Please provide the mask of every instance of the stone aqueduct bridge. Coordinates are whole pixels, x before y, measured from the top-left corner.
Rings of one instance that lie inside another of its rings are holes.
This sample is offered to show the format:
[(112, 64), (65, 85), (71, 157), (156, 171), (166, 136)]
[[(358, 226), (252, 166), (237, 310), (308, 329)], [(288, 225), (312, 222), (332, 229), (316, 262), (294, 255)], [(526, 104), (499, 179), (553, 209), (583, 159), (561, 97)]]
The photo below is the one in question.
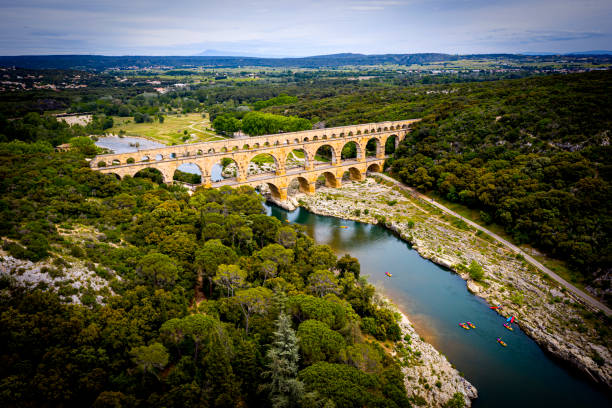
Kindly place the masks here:
[[(101, 172), (114, 174), (119, 177), (132, 176), (146, 168), (154, 168), (160, 171), (165, 182), (171, 182), (175, 171), (183, 164), (196, 164), (202, 172), (202, 184), (207, 187), (217, 187), (228, 185), (234, 187), (245, 185), (256, 187), (263, 184), (268, 185), (274, 198), (286, 200), (288, 185), (297, 178), (301, 192), (314, 193), (316, 180), (323, 175), (327, 186), (340, 187), (343, 173), (348, 172), (352, 180), (361, 180), (368, 170), (381, 171), (385, 158), (385, 145), (388, 138), (395, 137), (396, 147), (408, 132), (410, 125), (420, 119), (374, 123), (320, 129), (236, 139), (179, 145), (127, 153), (98, 155), (91, 162), (92, 168)], [(220, 162), (222, 158), (229, 158), (234, 160), (237, 166), (237, 173), (235, 178), (214, 182), (210, 179), (212, 167)], [(254, 157), (266, 153), (274, 158), (277, 171), (248, 176), (248, 165)], [(305, 155), (305, 166), (286, 169), (287, 159), (291, 152), (302, 149)], [(331, 148), (332, 156), (331, 162), (315, 162), (316, 151), (325, 144)], [(356, 142), (357, 158), (341, 159), (342, 148), (349, 142)], [(372, 140), (376, 143), (376, 156), (366, 157), (366, 144)]]

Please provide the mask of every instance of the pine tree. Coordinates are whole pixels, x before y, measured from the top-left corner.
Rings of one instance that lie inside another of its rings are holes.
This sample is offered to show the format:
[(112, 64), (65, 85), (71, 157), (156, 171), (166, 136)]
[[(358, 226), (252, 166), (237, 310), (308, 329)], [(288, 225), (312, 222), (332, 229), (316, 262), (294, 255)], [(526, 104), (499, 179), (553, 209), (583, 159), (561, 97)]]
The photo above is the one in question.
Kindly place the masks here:
[(277, 329), (275, 332), (275, 340), (272, 347), (267, 353), (267, 357), (269, 361), (269, 370), (264, 374), (271, 378), (271, 382), (266, 386), (269, 390), (270, 399), (274, 408), (298, 407), (304, 395), (304, 384), (297, 379), (298, 365), (299, 356), (298, 351), (297, 337), (295, 332), (292, 328), (290, 318), (281, 310), (277, 324)]

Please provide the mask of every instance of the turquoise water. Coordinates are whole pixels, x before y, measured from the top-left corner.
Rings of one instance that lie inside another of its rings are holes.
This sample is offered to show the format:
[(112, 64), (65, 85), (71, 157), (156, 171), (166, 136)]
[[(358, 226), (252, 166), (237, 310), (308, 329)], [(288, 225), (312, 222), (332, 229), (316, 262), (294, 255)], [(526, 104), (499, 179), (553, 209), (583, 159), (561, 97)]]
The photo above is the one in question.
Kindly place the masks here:
[[(340, 256), (347, 252), (359, 259), (362, 273), (406, 313), (421, 336), (431, 343), (453, 363), (478, 390), (479, 398), (474, 401), (473, 407), (612, 407), (612, 398), (577, 374), (549, 357), (515, 325), (514, 333), (502, 327), (505, 319), (490, 309), (485, 301), (469, 293), (463, 280), (457, 275), (421, 257), (405, 243), (382, 227), (315, 215), (301, 208), (293, 212), (266, 205), (267, 214), (306, 226), (307, 233), (319, 243), (330, 245)], [(457, 324), (468, 320), (475, 324), (477, 329), (466, 331)], [(495, 340), (500, 336), (509, 345), (505, 348), (500, 346)], [(389, 272), (394, 276), (387, 278), (383, 272)], [(343, 230), (340, 225), (350, 227)]]

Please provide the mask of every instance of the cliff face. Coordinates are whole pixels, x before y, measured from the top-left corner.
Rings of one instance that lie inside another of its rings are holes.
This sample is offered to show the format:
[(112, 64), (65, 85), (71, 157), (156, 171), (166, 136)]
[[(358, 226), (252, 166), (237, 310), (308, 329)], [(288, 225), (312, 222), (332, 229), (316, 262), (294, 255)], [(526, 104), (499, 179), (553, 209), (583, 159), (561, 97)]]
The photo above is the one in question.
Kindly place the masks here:
[[(345, 182), (340, 189), (319, 188), (315, 195), (298, 195), (293, 199), (314, 213), (371, 223), (377, 223), (384, 220), (386, 226), (403, 239), (411, 243), (421, 256), (456, 272), (467, 281), (467, 287), (472, 293), (485, 299), (492, 305), (502, 305), (498, 312), (505, 316), (518, 315), (520, 328), (537, 342), (542, 348), (586, 373), (595, 381), (612, 388), (612, 354), (610, 350), (610, 340), (602, 329), (602, 319), (572, 294), (494, 239), (443, 213), (432, 205), (401, 192), (396, 188), (367, 179), (363, 182)], [(472, 280), (467, 272), (467, 266), (473, 260), (482, 266), (485, 277), (482, 284)]]

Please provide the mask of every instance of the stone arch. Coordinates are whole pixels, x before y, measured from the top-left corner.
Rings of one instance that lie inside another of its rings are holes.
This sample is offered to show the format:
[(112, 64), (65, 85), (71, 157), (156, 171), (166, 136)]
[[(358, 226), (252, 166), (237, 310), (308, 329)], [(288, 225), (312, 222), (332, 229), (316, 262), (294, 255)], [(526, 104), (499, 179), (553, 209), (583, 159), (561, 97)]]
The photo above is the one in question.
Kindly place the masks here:
[(267, 140), (264, 144), (265, 147), (269, 147), (270, 145), (270, 144)]
[(297, 191), (307, 194), (311, 192), (310, 188), (310, 184), (308, 180), (302, 176), (298, 176), (290, 180), (288, 189), (291, 191), (295, 190), (297, 186)]
[(203, 151), (200, 149), (198, 150), (197, 151), (196, 155), (203, 155)]
[(201, 184), (203, 175), (204, 175), (200, 166), (195, 163), (189, 162), (191, 163), (183, 163), (176, 168), (173, 175), (173, 180), (182, 182), (190, 184)]
[(341, 160), (357, 160), (363, 157), (363, 152), (361, 147), (358, 142), (353, 140), (353, 141), (346, 142), (343, 146), (341, 150)]
[(331, 138), (336, 138), (336, 134), (332, 133), (330, 137)]
[(242, 150), (250, 150), (250, 146), (248, 144), (244, 144), (242, 148)]
[(274, 199), (280, 200), (282, 199), (281, 192), (278, 186), (271, 182), (266, 182), (265, 184), (267, 185), (270, 191), (271, 195)]
[(135, 163), (135, 159), (132, 157), (130, 157), (126, 159), (126, 164), (133, 164)]
[(367, 169), (368, 172), (381, 172), (381, 166), (377, 163), (373, 163), (369, 165)]
[(260, 153), (262, 154), (253, 155), (249, 160), (247, 168), (247, 177), (258, 174), (263, 173), (267, 173), (274, 172), (278, 169), (279, 165), (278, 159), (271, 153)]
[(111, 163), (112, 166), (121, 165), (121, 163), (119, 159), (113, 159)]
[(295, 144), (299, 144), (300, 142), (301, 141), (297, 138), (295, 138), (294, 141)]
[(152, 167), (146, 167), (138, 170), (133, 176), (135, 178), (146, 178), (151, 180), (154, 182), (161, 184), (167, 181), (165, 177), (163, 172), (156, 168)]
[(259, 143), (255, 143), (253, 147), (253, 149), (258, 149), (260, 148), (260, 144)]
[(172, 159), (173, 159), (177, 158), (177, 154), (173, 152), (169, 154), (169, 158)]
[(349, 171), (349, 176), (351, 180), (359, 181), (363, 180), (363, 175), (361, 171), (358, 168), (354, 167), (350, 167), (348, 173)]
[(319, 184), (323, 183), (327, 187), (331, 187), (335, 188), (339, 187), (340, 184), (336, 176), (332, 173), (328, 171), (326, 171), (318, 175), (317, 180), (317, 184)]
[(356, 135), (361, 135), (362, 133), (362, 131), (361, 130), (357, 130)]
[(279, 140), (276, 140), (274, 144), (275, 146), (279, 146), (280, 144)]
[(315, 135), (314, 137), (313, 135), (313, 141), (318, 141), (319, 139), (319, 137)]
[(235, 151), (239, 150), (239, 147), (235, 145), (235, 146), (232, 147), (231, 151)]
[(162, 154), (158, 154), (155, 156), (155, 160), (158, 161), (159, 161), (163, 160), (163, 156)]
[(390, 126), (390, 130), (395, 130), (395, 128), (392, 124), (392, 126)]
[(353, 132), (351, 131), (349, 131), (348, 136), (353, 136)]
[(342, 131), (339, 135), (339, 137), (344, 137), (345, 135), (344, 131), (343, 133)]
[(141, 162), (148, 162), (150, 161), (150, 157), (146, 155), (142, 157), (140, 161)]
[(395, 151), (397, 148), (399, 144), (399, 138), (397, 135), (393, 134), (388, 137), (385, 141), (384, 147), (384, 151), (386, 155), (395, 153)]
[(303, 141), (304, 143), (309, 142), (309, 138), (308, 137), (304, 137)]
[(382, 130), (387, 131), (389, 130), (388, 127), (383, 127), (385, 128)]
[(207, 154), (213, 154), (215, 153), (215, 149), (214, 148), (210, 148), (209, 150), (208, 148)]
[(295, 148), (290, 151), (285, 158), (285, 168), (287, 169), (299, 167), (303, 167), (306, 170), (309, 166), (310, 162), (310, 158), (307, 151), (302, 148)]
[(105, 173), (105, 175), (114, 176), (117, 180), (121, 180), (121, 176), (119, 174), (110, 172), (109, 173)]
[(228, 179), (242, 179), (245, 175), (244, 170), (237, 161), (230, 157), (220, 157), (217, 162), (212, 164), (210, 170), (211, 182), (219, 182)]
[(367, 129), (365, 129), (363, 133), (365, 134), (369, 134), (369, 130)]
[(316, 162), (328, 162), (332, 164), (337, 164), (337, 156), (336, 151), (334, 147), (328, 144), (323, 144), (318, 147), (314, 153), (313, 157), (315, 165), (321, 163)]
[(380, 139), (376, 137), (373, 137), (366, 141), (365, 152), (366, 157), (374, 157), (381, 156), (383, 153), (382, 143), (381, 143)]
[(322, 138), (322, 140), (327, 140), (327, 135), (323, 135)]
[(374, 129), (371, 129), (370, 133), (376, 133), (376, 129), (372, 128)]

